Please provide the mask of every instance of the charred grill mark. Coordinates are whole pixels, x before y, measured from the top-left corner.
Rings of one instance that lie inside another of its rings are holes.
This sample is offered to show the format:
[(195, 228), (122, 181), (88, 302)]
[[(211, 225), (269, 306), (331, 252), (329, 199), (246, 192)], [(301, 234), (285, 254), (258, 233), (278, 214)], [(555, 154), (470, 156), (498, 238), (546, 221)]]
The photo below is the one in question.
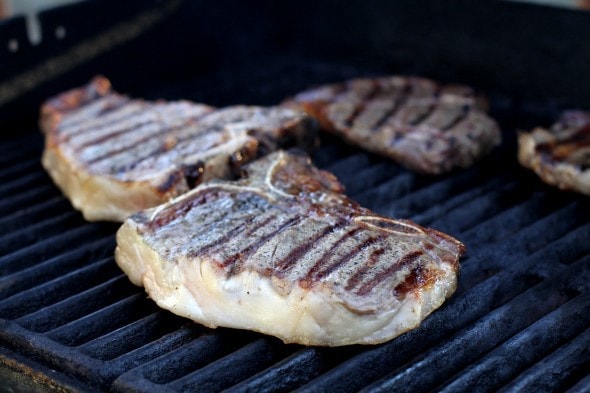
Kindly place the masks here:
[(371, 89), (367, 95), (361, 98), (361, 101), (357, 105), (354, 110), (350, 115), (345, 121), (345, 127), (350, 128), (353, 124), (355, 120), (365, 109), (368, 103), (379, 94), (382, 90), (380, 85), (374, 80), (370, 82), (372, 83)]
[(380, 257), (385, 253), (385, 249), (379, 248), (372, 252), (366, 264), (356, 271), (350, 278), (345, 288), (346, 290), (350, 290), (357, 286), (362, 280), (365, 276), (367, 272), (375, 266), (379, 260)]
[[(100, 110), (92, 115), (95, 118), (108, 115), (112, 112), (115, 112), (120, 109), (129, 104), (129, 100), (127, 97), (115, 95), (104, 96), (105, 103)], [(60, 125), (60, 130), (65, 130), (73, 128), (78, 128), (73, 133), (68, 135), (67, 137), (88, 131), (83, 127), (77, 127), (87, 121), (88, 117), (81, 114), (76, 118), (71, 120), (66, 118)], [(82, 111), (89, 108), (86, 108), (93, 103), (90, 103), (75, 109)]]
[[(167, 129), (158, 129), (157, 132), (151, 133), (144, 137), (134, 142), (133, 144), (121, 147), (122, 148), (107, 151), (103, 154), (98, 156), (87, 162), (88, 165), (92, 165), (104, 160), (125, 152), (130, 151), (136, 148), (142, 144), (154, 139), (162, 137), (162, 133), (169, 133), (178, 130), (182, 129), (188, 125), (186, 123), (180, 126)], [(160, 146), (166, 151), (168, 147), (173, 147), (166, 144), (164, 146)], [(158, 153), (162, 151), (161, 149), (158, 149)]]
[(409, 273), (405, 280), (394, 288), (394, 292), (396, 296), (398, 296), (414, 290), (427, 284), (432, 278), (436, 276), (431, 270), (425, 269), (422, 266), (418, 265)]
[(462, 106), (461, 111), (454, 119), (444, 126), (440, 127), (441, 131), (448, 131), (455, 127), (456, 126), (463, 120), (467, 117), (471, 110), (471, 106), (467, 104), (466, 104)]
[[(121, 129), (118, 129), (120, 123), (130, 122), (135, 117), (141, 116), (143, 114), (147, 112), (147, 108), (142, 106), (140, 107), (132, 108), (132, 110), (121, 117), (119, 117), (108, 122), (97, 122), (96, 124), (89, 126), (85, 126), (83, 121), (76, 126), (80, 129), (75, 132), (68, 133), (64, 136), (64, 140), (67, 141), (84, 133), (89, 133), (97, 130), (98, 129), (117, 126), (118, 132)], [(99, 143), (104, 136), (100, 137), (76, 147), (76, 151), (95, 143)], [(145, 121), (134, 125), (132, 127), (138, 127), (145, 123)], [(126, 132), (131, 128), (126, 126), (122, 131)], [(106, 139), (108, 139), (108, 134)]]
[(339, 239), (327, 250), (321, 256), (312, 267), (306, 275), (302, 280), (303, 281), (309, 282), (319, 273), (323, 266), (323, 261), (328, 259), (334, 250), (347, 240), (363, 229), (360, 227), (356, 227), (349, 231), (345, 234)]
[(316, 246), (319, 241), (330, 234), (335, 232), (347, 225), (347, 221), (341, 221), (335, 224), (337, 225), (330, 226), (326, 228), (322, 231), (314, 235), (314, 236), (292, 250), (282, 260), (275, 264), (275, 268), (277, 272), (283, 272), (300, 259), (315, 246)]
[[(263, 236), (245, 249), (227, 258), (223, 263), (223, 267), (230, 267), (229, 274), (231, 275), (236, 273), (242, 263), (261, 247), (270, 240), (302, 220), (304, 219), (298, 216), (290, 219), (285, 222), (278, 228), (268, 234)], [(251, 231), (252, 234), (254, 231)]]
[(381, 128), (386, 122), (398, 112), (400, 108), (402, 108), (407, 101), (411, 94), (413, 89), (412, 82), (406, 81), (402, 92), (396, 99), (391, 109), (385, 112), (381, 118), (370, 128), (374, 132)]
[[(193, 256), (200, 254), (203, 254), (212, 250), (216, 247), (226, 242), (245, 230), (247, 228), (249, 229), (242, 236), (248, 236), (257, 230), (267, 225), (271, 221), (277, 217), (275, 216), (270, 216), (258, 224), (254, 225), (248, 220), (237, 226), (213, 242), (206, 244), (199, 248), (199, 250), (195, 252)], [(254, 217), (254, 214), (249, 216), (245, 217), (247, 219)]]
[(367, 239), (362, 243), (329, 265), (318, 273), (315, 278), (321, 278), (327, 276), (333, 272), (348, 261), (352, 259), (357, 255), (364, 249), (374, 244), (383, 240), (383, 236), (377, 236), (375, 237), (371, 237)]
[(150, 231), (165, 226), (177, 218), (186, 214), (192, 209), (197, 206), (202, 205), (220, 197), (220, 195), (226, 193), (223, 190), (215, 188), (211, 188), (203, 192), (199, 193), (193, 198), (186, 199), (181, 202), (176, 203), (165, 208), (156, 214), (147, 226)]
[(417, 126), (424, 121), (433, 114), (438, 107), (439, 102), (441, 101), (437, 98), (441, 95), (440, 94), (442, 87), (439, 85), (437, 85), (433, 94), (435, 98), (434, 102), (429, 105), (427, 110), (415, 119), (409, 122), (409, 126)]
[(417, 250), (405, 255), (385, 270), (379, 273), (371, 280), (360, 287), (357, 292), (358, 295), (363, 296), (370, 292), (372, 289), (388, 277), (407, 266), (412, 264), (415, 262), (424, 254), (423, 251)]
[[(189, 117), (185, 119), (182, 124), (174, 127), (167, 126), (164, 119), (159, 116), (166, 116), (166, 114), (159, 114), (156, 120), (149, 116), (137, 122), (131, 121), (133, 115), (118, 121), (124, 128), (117, 128), (112, 132), (87, 141), (76, 147), (76, 151), (80, 151), (87, 147), (106, 142), (118, 136), (135, 131), (142, 127), (152, 124), (156, 125), (160, 132), (164, 132), (168, 129), (172, 129), (182, 127), (192, 120), (193, 118)], [(136, 114), (136, 118), (150, 112), (144, 111)], [(125, 122), (130, 122), (130, 124), (125, 125)], [(92, 130), (90, 128), (87, 132)]]
[[(133, 157), (135, 160), (116, 167), (111, 170), (114, 173), (119, 173), (127, 171), (133, 169), (143, 162), (149, 159), (160, 155), (170, 150), (170, 146), (166, 143), (163, 143), (155, 149), (145, 155), (138, 157)], [(218, 127), (214, 126), (196, 134), (192, 134), (186, 137), (176, 139), (174, 144), (174, 148), (180, 144), (194, 139), (197, 140), (201, 137), (205, 136), (206, 138), (208, 132), (214, 132), (218, 130)], [(187, 123), (179, 127), (181, 129), (187, 126)], [(177, 162), (182, 160), (185, 156), (178, 158)], [(195, 149), (195, 152), (200, 150), (199, 149)]]

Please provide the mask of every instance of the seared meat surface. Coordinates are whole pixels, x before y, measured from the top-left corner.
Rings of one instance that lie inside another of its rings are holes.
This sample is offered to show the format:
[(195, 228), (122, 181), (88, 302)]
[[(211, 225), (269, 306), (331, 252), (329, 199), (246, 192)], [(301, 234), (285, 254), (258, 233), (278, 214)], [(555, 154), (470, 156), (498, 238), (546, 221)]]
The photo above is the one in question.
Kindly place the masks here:
[(86, 219), (122, 221), (130, 214), (145, 208), (155, 206), (185, 192), (205, 180), (218, 177), (228, 178), (242, 165), (256, 157), (261, 151), (268, 152), (287, 142), (301, 142), (313, 137), (312, 123), (307, 115), (289, 109), (248, 106), (237, 106), (218, 109), (186, 101), (170, 102), (148, 102), (118, 94), (112, 90), (110, 83), (106, 78), (98, 77), (86, 86), (69, 91), (47, 101), (41, 109), (41, 127), (47, 138), (42, 164), (76, 208), (82, 211)]
[(455, 291), (459, 266), (458, 261), (465, 250), (463, 244), (450, 236), (405, 220), (396, 220), (376, 215), (345, 196), (341, 185), (332, 174), (315, 168), (305, 154), (279, 151), (244, 167), (244, 178), (237, 181), (210, 181), (163, 205), (137, 213), (128, 218), (117, 233), (116, 261), (134, 284), (144, 286), (150, 297), (161, 307), (210, 327), (221, 326), (248, 329), (276, 336), (288, 343), (331, 346), (354, 344), (373, 344), (386, 341), (416, 326)]
[(469, 87), (457, 85), (442, 85), (424, 78), (394, 76), (371, 79), (359, 79), (315, 88), (302, 92), (286, 102), (286, 106), (303, 109), (319, 121), (322, 129), (337, 134), (350, 143), (390, 158), (416, 172), (427, 174), (440, 174), (458, 167), (467, 168), (501, 142), (501, 134), (496, 122), (485, 113), (482, 102)]
[(543, 181), (564, 190), (574, 191), (590, 195), (590, 112), (578, 111), (566, 111), (550, 129), (538, 128), (529, 133), (520, 133), (518, 138), (519, 146), (518, 158), (522, 165), (533, 170)]

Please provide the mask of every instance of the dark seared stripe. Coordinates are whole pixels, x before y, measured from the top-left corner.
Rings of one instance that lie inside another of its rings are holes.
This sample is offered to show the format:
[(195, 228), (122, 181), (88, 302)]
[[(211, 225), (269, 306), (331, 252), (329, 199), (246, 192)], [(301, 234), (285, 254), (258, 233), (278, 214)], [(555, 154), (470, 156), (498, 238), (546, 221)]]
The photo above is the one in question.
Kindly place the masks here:
[(443, 131), (448, 131), (457, 126), (460, 122), (466, 118), (471, 111), (471, 105), (466, 104), (462, 106), (461, 111), (453, 120), (443, 127), (441, 127), (442, 132)]
[[(111, 113), (121, 108), (130, 102), (129, 98), (122, 96), (116, 96), (110, 95), (102, 98), (106, 99), (103, 107), (97, 112), (91, 115), (93, 119), (98, 117), (108, 115), (110, 111)], [(62, 123), (65, 129), (77, 127), (81, 124), (88, 120), (88, 116), (81, 116), (75, 120), (69, 121), (65, 119)], [(96, 102), (95, 100), (94, 102), (90, 102), (80, 107), (73, 109), (79, 111), (84, 111), (85, 107), (90, 105)], [(86, 132), (87, 130), (83, 128), (79, 128), (73, 133), (67, 136), (75, 135), (81, 132)], [(86, 108), (87, 110), (90, 108)]]
[(361, 98), (361, 101), (357, 105), (355, 109), (345, 121), (345, 125), (347, 128), (352, 126), (355, 120), (365, 109), (368, 103), (379, 94), (382, 90), (380, 84), (375, 80), (370, 81), (372, 84), (371, 89), (367, 95)]
[[(149, 141), (153, 139), (160, 138), (164, 137), (164, 133), (170, 133), (179, 130), (185, 129), (189, 125), (191, 119), (187, 119), (187, 122), (175, 127), (170, 128), (166, 129), (160, 129), (134, 142), (133, 144), (121, 147), (121, 148), (105, 152), (103, 155), (98, 156), (87, 162), (88, 166), (94, 164), (109, 158), (116, 155), (137, 148), (141, 144)], [(161, 152), (163, 146), (156, 150)], [(177, 144), (180, 140), (175, 142)], [(169, 149), (164, 149), (165, 151)]]
[(413, 88), (412, 82), (406, 81), (402, 92), (397, 98), (392, 108), (384, 113), (382, 117), (370, 128), (374, 132), (378, 130), (392, 117), (396, 114), (399, 109), (403, 107), (406, 102), (411, 95)]
[(286, 256), (282, 260), (275, 264), (275, 270), (278, 272), (282, 272), (286, 270), (294, 263), (299, 260), (314, 247), (316, 247), (321, 239), (331, 234), (348, 225), (347, 221), (342, 220), (334, 225), (326, 228), (322, 231), (316, 234), (295, 248)]
[(332, 245), (329, 249), (325, 251), (308, 272), (302, 281), (309, 282), (320, 272), (324, 266), (323, 261), (327, 260), (332, 254), (334, 250), (357, 233), (365, 228), (358, 226), (351, 230), (346, 233)]
[(419, 259), (422, 254), (423, 256), (423, 251), (417, 250), (409, 253), (405, 255), (399, 260), (394, 263), (389, 267), (385, 270), (379, 273), (371, 280), (360, 287), (357, 292), (358, 295), (363, 296), (370, 292), (374, 287), (398, 271), (402, 269), (407, 266), (412, 264)]
[[(94, 131), (99, 128), (108, 127), (112, 126), (122, 121), (126, 121), (135, 116), (144, 112), (148, 107), (148, 105), (144, 105), (136, 108), (130, 112), (119, 118), (111, 119), (110, 121), (100, 122), (88, 127), (84, 127), (84, 122), (89, 120), (85, 119), (72, 125), (67, 125), (63, 131), (66, 132), (68, 128), (72, 128), (74, 127), (79, 128), (74, 132), (69, 132), (62, 137), (64, 141), (68, 141), (70, 139), (83, 133)], [(121, 106), (115, 109), (123, 110), (125, 105), (121, 105)], [(126, 104), (130, 104), (130, 100), (124, 103)], [(98, 118), (98, 116), (93, 116), (92, 119)]]
[[(199, 225), (198, 230), (193, 233), (193, 238), (197, 238), (207, 231), (211, 228), (219, 225), (228, 219), (227, 217), (223, 218), (219, 217), (218, 218), (210, 221), (203, 225)], [(220, 243), (225, 241), (226, 235), (221, 234), (220, 238), (213, 242), (214, 243), (207, 244), (195, 250), (192, 250), (188, 253), (188, 257), (195, 257), (204, 253), (208, 251)], [(233, 228), (234, 234), (238, 233), (246, 227), (248, 226), (249, 222), (244, 222), (238, 226)], [(241, 219), (249, 219), (255, 216), (255, 214), (251, 214), (240, 218)]]
[[(149, 118), (144, 119), (137, 123), (134, 123), (127, 125), (123, 128), (112, 132), (87, 141), (80, 145), (75, 148), (75, 151), (79, 152), (80, 151), (87, 147), (108, 141), (108, 140), (126, 133), (133, 132), (139, 128), (151, 123), (159, 123), (159, 129), (162, 131), (170, 127), (158, 121)], [(138, 117), (145, 113), (143, 111), (135, 116)], [(127, 121), (131, 121), (128, 118)], [(123, 121), (118, 121), (121, 123)]]
[(312, 280), (324, 277), (330, 274), (342, 265), (349, 261), (362, 252), (362, 250), (378, 242), (383, 240), (383, 236), (377, 236), (375, 237), (371, 237), (365, 240), (364, 242), (357, 246), (347, 253), (333, 262), (318, 273), (317, 273), (315, 277), (312, 277)]
[(385, 248), (378, 248), (371, 253), (367, 262), (351, 276), (345, 288), (346, 290), (350, 290), (357, 286), (362, 280), (365, 276), (367, 272), (373, 268), (377, 263), (379, 259), (385, 252)]
[[(205, 245), (194, 252), (196, 255), (205, 253), (210, 251), (214, 248), (225, 243), (246, 229), (249, 229), (244, 233), (244, 237), (269, 224), (272, 219), (277, 217), (273, 215), (254, 225), (249, 221), (247, 220), (238, 226), (235, 227), (230, 231), (213, 242)], [(253, 214), (244, 218), (248, 219), (256, 215)]]
[[(134, 168), (144, 161), (162, 154), (170, 150), (167, 146), (161, 145), (158, 148), (154, 149), (144, 156), (136, 157), (134, 161), (129, 162), (119, 166), (112, 169), (112, 173), (119, 173), (123, 172), (128, 171)], [(205, 133), (212, 133), (221, 128), (219, 126), (215, 125), (197, 134), (193, 134), (189, 136), (183, 138), (179, 138), (174, 146), (177, 150), (180, 144), (188, 141), (192, 139), (197, 139), (200, 137), (204, 136)], [(226, 139), (219, 144), (217, 144), (210, 148), (216, 147), (227, 142)], [(177, 162), (181, 162), (183, 157), (179, 157)], [(187, 126), (184, 124), (182, 127)]]
[[(187, 198), (168, 207), (158, 212), (154, 218), (145, 225), (151, 232), (166, 225), (173, 221), (179, 217), (186, 214), (195, 207), (201, 205), (208, 203), (211, 200), (226, 196), (226, 197), (230, 197), (226, 191), (220, 188), (210, 188), (205, 191), (199, 193), (195, 196), (191, 198)], [(135, 214), (134, 219), (139, 222), (143, 222), (142, 215)]]
[(290, 219), (281, 225), (281, 226), (270, 233), (261, 237), (252, 244), (241, 251), (229, 257), (223, 264), (224, 267), (230, 267), (230, 274), (232, 274), (238, 270), (239, 266), (268, 241), (280, 234), (297, 223), (303, 220), (303, 217), (298, 216)]
[(409, 123), (410, 126), (417, 126), (428, 118), (432, 114), (433, 114), (437, 107), (440, 102), (441, 101), (437, 98), (440, 96), (440, 92), (442, 87), (440, 85), (436, 85), (433, 95), (436, 98), (434, 102), (428, 106), (428, 110), (426, 111), (415, 119), (414, 119), (410, 122)]

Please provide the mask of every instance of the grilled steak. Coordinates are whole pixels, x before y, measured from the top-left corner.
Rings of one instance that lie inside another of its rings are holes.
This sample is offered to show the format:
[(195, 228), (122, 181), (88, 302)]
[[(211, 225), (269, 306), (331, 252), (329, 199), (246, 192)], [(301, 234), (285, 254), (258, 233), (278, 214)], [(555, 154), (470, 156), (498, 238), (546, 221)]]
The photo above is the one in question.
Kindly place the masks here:
[(561, 189), (576, 191), (590, 196), (590, 112), (576, 111), (566, 111), (561, 117), (550, 129), (538, 128), (529, 133), (520, 133), (518, 137), (519, 147), (518, 159), (522, 165), (533, 170), (542, 180)]
[(268, 151), (276, 149), (279, 144), (309, 138), (311, 119), (305, 114), (282, 108), (236, 106), (218, 110), (211, 107), (185, 101), (173, 102), (148, 102), (127, 97), (113, 91), (108, 80), (98, 76), (87, 86), (67, 92), (50, 100), (42, 106), (41, 127), (46, 136), (46, 144), (42, 162), (54, 181), (88, 220), (105, 220), (122, 221), (130, 214), (145, 208), (155, 206), (183, 193), (203, 181), (214, 177), (228, 177), (243, 164), (254, 158), (261, 150)]
[(390, 158), (416, 172), (428, 174), (438, 174), (450, 171), (456, 167), (468, 167), (501, 142), (501, 133), (495, 121), (482, 110), (482, 102), (469, 87), (456, 85), (443, 86), (427, 79), (410, 77), (384, 77), (375, 79), (358, 79), (304, 91), (285, 103), (289, 107), (301, 108), (318, 120), (323, 129), (341, 136), (350, 143)]
[(465, 250), (463, 244), (446, 234), (419, 226), (409, 221), (381, 217), (358, 205), (343, 194), (343, 188), (332, 174), (316, 169), (305, 155), (280, 151), (247, 165), (244, 178), (238, 181), (213, 181), (203, 184), (166, 204), (130, 216), (117, 233), (116, 261), (134, 284), (145, 287), (149, 295), (161, 307), (210, 327), (221, 326), (253, 330), (276, 336), (288, 343), (333, 346), (384, 342), (416, 326), (454, 292), (457, 280), (458, 260)]

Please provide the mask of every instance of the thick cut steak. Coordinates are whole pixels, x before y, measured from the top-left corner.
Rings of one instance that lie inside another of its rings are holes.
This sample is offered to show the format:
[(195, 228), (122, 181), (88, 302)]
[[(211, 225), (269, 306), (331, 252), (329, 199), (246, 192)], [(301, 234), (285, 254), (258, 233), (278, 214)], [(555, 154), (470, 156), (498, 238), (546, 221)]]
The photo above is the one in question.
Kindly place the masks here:
[(523, 166), (531, 169), (545, 182), (561, 189), (574, 191), (590, 195), (590, 112), (578, 111), (566, 111), (556, 123), (549, 129), (537, 128), (529, 133), (520, 133), (518, 137), (519, 147), (518, 159)]
[(130, 214), (145, 208), (155, 206), (185, 192), (205, 180), (218, 177), (227, 178), (243, 164), (255, 158), (259, 153), (273, 150), (283, 143), (304, 141), (312, 136), (311, 119), (305, 114), (282, 108), (268, 108), (249, 106), (235, 106), (217, 110), (211, 107), (186, 101), (170, 102), (148, 102), (118, 94), (113, 91), (108, 80), (99, 76), (86, 86), (69, 91), (47, 101), (41, 109), (41, 127), (47, 139), (42, 163), (52, 178), (76, 208), (82, 211), (86, 219), (122, 221)]
[(322, 129), (337, 134), (350, 143), (390, 158), (416, 172), (428, 174), (440, 174), (458, 167), (468, 167), (501, 142), (501, 134), (496, 122), (484, 112), (482, 102), (469, 87), (457, 85), (441, 85), (428, 79), (412, 77), (384, 77), (373, 79), (357, 79), (341, 83), (323, 86), (305, 91), (288, 100), (284, 105), (302, 109), (319, 121)]
[(248, 329), (276, 336), (288, 343), (331, 346), (354, 344), (373, 344), (386, 341), (416, 326), (455, 291), (459, 266), (458, 261), (465, 250), (463, 244), (446, 234), (403, 220), (397, 220), (379, 216), (349, 199), (343, 193), (343, 188), (333, 175), (315, 168), (305, 154), (279, 151), (247, 165), (244, 179), (237, 181), (213, 181), (203, 184), (164, 205), (135, 214), (128, 218), (117, 233), (116, 261), (134, 284), (144, 286), (150, 297), (161, 307), (210, 327), (221, 326)]

